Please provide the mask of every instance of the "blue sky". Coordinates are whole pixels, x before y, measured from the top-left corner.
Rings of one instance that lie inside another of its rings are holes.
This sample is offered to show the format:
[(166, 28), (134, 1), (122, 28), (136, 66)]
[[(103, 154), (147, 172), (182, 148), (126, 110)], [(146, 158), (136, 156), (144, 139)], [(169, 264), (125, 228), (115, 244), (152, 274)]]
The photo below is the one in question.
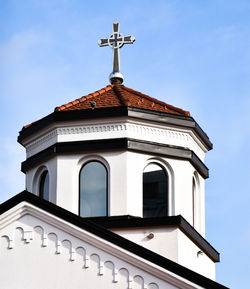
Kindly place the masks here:
[(215, 148), (207, 154), (206, 163), (210, 170), (210, 177), (206, 182), (206, 219), (207, 239), (221, 254), (221, 262), (217, 266), (217, 281), (233, 288), (245, 288), (249, 285), (250, 259), (250, 127), (250, 1), (216, 0), (207, 1), (181, 0), (128, 1), (32, 0), (0, 0), (0, 123), (1, 127), (0, 144), (0, 202), (5, 200), (24, 189), (24, 176), (20, 171), (20, 162), (25, 159), (24, 149), (16, 142), (17, 133), (23, 126), (52, 112), (55, 107), (108, 85), (108, 77), (112, 67), (112, 53), (108, 47), (98, 48), (97, 39), (110, 35), (114, 19), (120, 20), (122, 34), (133, 34), (137, 41), (132, 45), (126, 45), (121, 51), (121, 70), (124, 76), (124, 85), (189, 111), (209, 136)]

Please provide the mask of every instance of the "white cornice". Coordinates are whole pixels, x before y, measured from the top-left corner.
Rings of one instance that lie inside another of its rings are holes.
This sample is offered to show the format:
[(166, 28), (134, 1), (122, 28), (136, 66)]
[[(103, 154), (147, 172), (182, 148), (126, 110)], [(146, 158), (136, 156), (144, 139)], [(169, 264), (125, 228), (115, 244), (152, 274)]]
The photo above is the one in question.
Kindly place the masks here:
[(80, 141), (87, 140), (104, 139), (128, 137), (143, 140), (184, 147), (193, 150), (203, 162), (204, 158), (204, 154), (207, 150), (191, 129), (182, 129), (147, 123), (143, 123), (136, 121), (128, 120), (118, 122), (98, 123), (72, 126), (72, 125), (67, 126), (50, 128), (47, 132), (43, 132), (43, 134), (37, 134), (35, 139), (35, 137), (22, 143), (26, 146), (27, 158), (41, 151), (58, 142)]

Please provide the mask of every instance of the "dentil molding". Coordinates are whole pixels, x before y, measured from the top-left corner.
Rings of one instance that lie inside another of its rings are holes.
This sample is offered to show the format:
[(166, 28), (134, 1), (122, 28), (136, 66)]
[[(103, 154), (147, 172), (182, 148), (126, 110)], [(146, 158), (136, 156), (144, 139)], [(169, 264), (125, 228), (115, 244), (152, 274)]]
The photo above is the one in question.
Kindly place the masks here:
[(202, 159), (206, 149), (194, 134), (190, 131), (167, 128), (160, 128), (147, 125), (143, 125), (134, 123), (125, 122), (123, 123), (97, 124), (91, 125), (76, 126), (55, 128), (47, 133), (36, 137), (36, 139), (25, 144), (27, 155), (29, 157), (57, 142), (66, 141), (70, 141), (72, 137), (74, 141), (81, 140), (88, 140), (121, 137), (129, 137), (152, 141), (153, 140), (161, 143), (186, 147), (190, 148), (192, 150)]

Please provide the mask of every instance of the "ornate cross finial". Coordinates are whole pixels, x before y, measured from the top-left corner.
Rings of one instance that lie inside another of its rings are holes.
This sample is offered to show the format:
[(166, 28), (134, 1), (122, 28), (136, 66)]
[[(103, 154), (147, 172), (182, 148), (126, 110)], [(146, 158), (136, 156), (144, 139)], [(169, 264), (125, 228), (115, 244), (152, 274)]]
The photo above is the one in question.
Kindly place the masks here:
[(120, 71), (120, 53), (119, 49), (125, 44), (131, 44), (135, 41), (135, 37), (131, 35), (129, 36), (123, 36), (119, 31), (119, 27), (120, 23), (118, 22), (114, 22), (113, 25), (113, 32), (110, 36), (109, 38), (103, 38), (98, 41), (99, 46), (101, 47), (105, 46), (109, 46), (112, 48), (113, 52), (113, 70), (109, 77), (111, 84), (121, 84), (123, 81), (123, 76)]

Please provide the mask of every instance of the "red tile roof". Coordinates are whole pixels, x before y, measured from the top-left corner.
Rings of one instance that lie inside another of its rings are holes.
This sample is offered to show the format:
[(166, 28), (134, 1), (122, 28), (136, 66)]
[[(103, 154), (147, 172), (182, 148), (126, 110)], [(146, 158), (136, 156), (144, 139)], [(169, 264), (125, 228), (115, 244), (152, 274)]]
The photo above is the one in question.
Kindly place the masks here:
[(77, 99), (73, 101), (55, 108), (55, 112), (62, 111), (69, 111), (89, 109), (92, 108), (91, 103), (95, 102), (95, 108), (101, 108), (121, 106), (128, 106), (135, 107), (157, 111), (164, 112), (172, 113), (174, 114), (190, 116), (190, 113), (181, 109), (168, 104), (134, 90), (123, 85), (109, 85), (104, 88)]
[[(103, 108), (123, 106), (128, 106), (146, 109), (162, 112), (166, 112), (174, 114), (190, 116), (189, 112), (163, 102), (134, 90), (123, 85), (116, 85), (112, 84), (95, 92), (82, 97), (68, 103), (55, 108), (54, 112), (66, 111), (70, 111), (83, 110), (92, 108), (91, 102), (95, 102), (95, 108)], [(22, 129), (26, 129), (38, 121), (36, 121), (23, 127)]]

